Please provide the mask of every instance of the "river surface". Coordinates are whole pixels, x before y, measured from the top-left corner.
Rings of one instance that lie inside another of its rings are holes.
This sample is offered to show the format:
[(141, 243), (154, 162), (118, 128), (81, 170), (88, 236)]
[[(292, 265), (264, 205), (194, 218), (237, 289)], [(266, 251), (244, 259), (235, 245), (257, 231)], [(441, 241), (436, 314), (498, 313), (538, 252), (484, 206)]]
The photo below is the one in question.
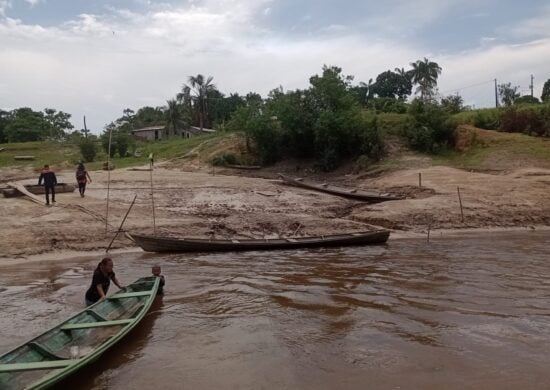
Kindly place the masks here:
[[(159, 255), (139, 253), (114, 255), (115, 270), (122, 283), (128, 283), (150, 273), (151, 264), (160, 263), (167, 282), (164, 297), (158, 299), (145, 319), (132, 333), (95, 363), (58, 387), (66, 389), (516, 389), (550, 389), (550, 245), (549, 232), (487, 234), (457, 238), (435, 238), (428, 244), (423, 240), (390, 240), (387, 246), (316, 250), (187, 255)], [(98, 259), (82, 258), (71, 260), (35, 263), (5, 267), (0, 274), (0, 353), (5, 352), (82, 309), (83, 297)]]

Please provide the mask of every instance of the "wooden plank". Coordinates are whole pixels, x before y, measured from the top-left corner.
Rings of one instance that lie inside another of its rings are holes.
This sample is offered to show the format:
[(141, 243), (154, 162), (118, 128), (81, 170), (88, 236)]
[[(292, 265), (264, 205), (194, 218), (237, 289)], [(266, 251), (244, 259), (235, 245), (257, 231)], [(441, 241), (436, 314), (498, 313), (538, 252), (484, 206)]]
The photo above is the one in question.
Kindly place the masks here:
[(5, 372), (32, 371), (30, 370), (43, 370), (63, 368), (67, 367), (78, 362), (78, 358), (73, 360), (64, 360), (44, 361), (38, 362), (16, 363), (0, 364), (0, 373)]
[(100, 321), (108, 321), (108, 319), (103, 316), (95, 311), (91, 309), (87, 309), (86, 312), (95, 318)]
[(151, 295), (151, 291), (143, 291), (141, 292), (121, 293), (117, 294), (107, 297), (107, 299), (116, 299), (129, 298), (136, 297), (147, 296)]
[(294, 242), (299, 242), (295, 239), (289, 238), (285, 239), (289, 242), (296, 243)]
[(43, 197), (39, 197), (35, 195), (30, 192), (21, 184), (12, 182), (8, 182), (7, 185), (16, 189), (36, 203), (43, 204), (45, 203)]
[(28, 347), (33, 349), (38, 352), (45, 357), (55, 360), (63, 360), (64, 358), (58, 355), (45, 346), (37, 342), (28, 342)]
[(122, 320), (118, 320), (104, 321), (94, 322), (82, 323), (68, 324), (61, 327), (61, 330), (70, 330), (83, 329), (103, 327), (117, 326), (126, 325), (132, 323), (135, 319), (124, 319)]

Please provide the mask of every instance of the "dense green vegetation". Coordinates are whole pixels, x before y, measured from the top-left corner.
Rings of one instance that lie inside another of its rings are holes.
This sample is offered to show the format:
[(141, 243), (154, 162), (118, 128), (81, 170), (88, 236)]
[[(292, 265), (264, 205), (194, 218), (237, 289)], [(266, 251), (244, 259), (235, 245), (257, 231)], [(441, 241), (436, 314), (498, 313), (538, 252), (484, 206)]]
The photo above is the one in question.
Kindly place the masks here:
[[(410, 64), (410, 69), (399, 68), (385, 71), (367, 82), (354, 83), (354, 77), (342, 74), (342, 69), (335, 66), (324, 66), (321, 74), (310, 77), (308, 89), (286, 91), (281, 87), (274, 89), (265, 99), (253, 91), (243, 96), (236, 93), (226, 95), (218, 89), (213, 78), (200, 75), (190, 76), (179, 93), (163, 106), (123, 110), (123, 115), (105, 126), (104, 132), (99, 137), (83, 130), (71, 131), (70, 114), (52, 109), (36, 112), (29, 108), (21, 108), (10, 111), (0, 110), (0, 142), (9, 143), (40, 141), (55, 142), (76, 147), (78, 159), (71, 157), (64, 162), (82, 160), (89, 162), (105, 159), (107, 153), (124, 164), (139, 149), (153, 150), (159, 145), (176, 145), (184, 149), (195, 141), (181, 140), (180, 132), (190, 126), (245, 133), (248, 150), (256, 155), (258, 163), (266, 165), (288, 157), (314, 160), (321, 169), (330, 170), (350, 159), (360, 160), (363, 167), (383, 157), (388, 137), (398, 137), (412, 149), (430, 154), (445, 153), (454, 145), (453, 133), (457, 125), (468, 124), (485, 129), (523, 133), (536, 136), (550, 136), (550, 80), (545, 83), (540, 101), (535, 97), (519, 95), (518, 88), (509, 83), (499, 84), (498, 91), (503, 108), (472, 110), (465, 105), (461, 95), (437, 96), (437, 82), (443, 69), (436, 63), (425, 58)], [(165, 140), (150, 145), (136, 140), (131, 134), (132, 129), (158, 125), (163, 128)], [(227, 162), (228, 157), (221, 155), (216, 161), (220, 163)]]

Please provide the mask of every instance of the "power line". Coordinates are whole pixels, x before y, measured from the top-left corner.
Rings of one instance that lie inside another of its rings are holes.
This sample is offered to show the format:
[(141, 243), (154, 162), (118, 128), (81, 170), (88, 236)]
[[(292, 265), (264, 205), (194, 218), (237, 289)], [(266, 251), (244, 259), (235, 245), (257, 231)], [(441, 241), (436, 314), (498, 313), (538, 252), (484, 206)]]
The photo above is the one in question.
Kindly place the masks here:
[(494, 78), (490, 80), (486, 81), (470, 85), (459, 88), (450, 89), (442, 92), (440, 92), (440, 94), (444, 94), (454, 92), (458, 92), (463, 90), (466, 89), (487, 84), (492, 83), (494, 82)]

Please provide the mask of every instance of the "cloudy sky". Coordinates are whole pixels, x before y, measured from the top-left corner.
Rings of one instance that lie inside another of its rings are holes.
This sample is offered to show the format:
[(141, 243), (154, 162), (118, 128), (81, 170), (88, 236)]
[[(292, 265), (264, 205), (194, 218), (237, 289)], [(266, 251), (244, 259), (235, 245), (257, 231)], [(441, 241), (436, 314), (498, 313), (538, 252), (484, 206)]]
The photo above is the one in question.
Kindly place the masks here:
[(121, 115), (123, 109), (162, 105), (177, 93), (189, 75), (200, 73), (214, 76), (218, 88), (225, 93), (255, 91), (265, 96), (268, 91), (281, 85), (286, 89), (307, 87), (309, 76), (319, 72), (323, 64), (338, 65), (357, 82), (365, 81), (388, 69), (407, 67), (410, 62), (426, 56), (444, 67), (438, 88), (444, 94), (454, 93), (458, 89), (468, 103), (480, 107), (495, 104), (491, 80), (495, 78), (521, 86), (522, 93), (527, 93), (531, 74), (535, 75), (535, 94), (539, 96), (544, 81), (550, 78), (550, 3), (546, 0), (377, 0), (183, 0), (177, 1), (117, 0), (0, 0), (0, 108), (6, 109), (27, 106), (40, 110), (48, 106), (72, 113), (74, 126), (81, 128), (83, 114), (94, 132), (100, 132), (105, 124)]

